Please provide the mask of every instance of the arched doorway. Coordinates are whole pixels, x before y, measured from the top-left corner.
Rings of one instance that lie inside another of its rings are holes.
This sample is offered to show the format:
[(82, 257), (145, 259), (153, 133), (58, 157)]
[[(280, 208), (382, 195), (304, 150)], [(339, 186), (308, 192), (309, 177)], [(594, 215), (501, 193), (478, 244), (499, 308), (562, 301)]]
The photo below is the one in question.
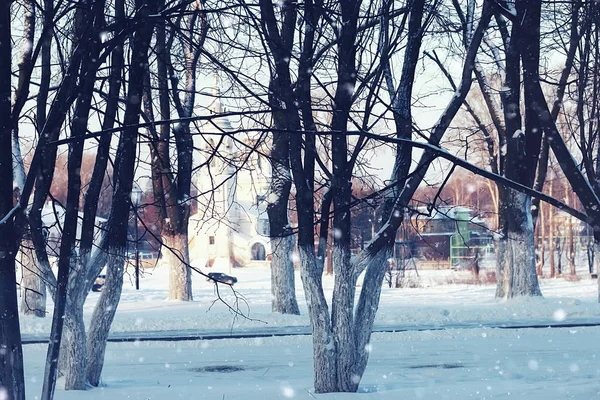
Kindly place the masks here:
[(263, 261), (266, 260), (266, 251), (264, 246), (260, 243), (256, 243), (252, 245), (251, 250), (251, 260), (259, 260)]

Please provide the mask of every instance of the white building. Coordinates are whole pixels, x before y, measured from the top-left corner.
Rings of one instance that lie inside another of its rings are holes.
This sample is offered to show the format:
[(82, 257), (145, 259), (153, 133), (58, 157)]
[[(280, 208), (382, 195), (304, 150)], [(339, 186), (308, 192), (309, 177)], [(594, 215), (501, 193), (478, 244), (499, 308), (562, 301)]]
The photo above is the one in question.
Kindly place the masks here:
[[(203, 134), (196, 138), (195, 146), (200, 149), (201, 156), (194, 160), (196, 169), (193, 182), (198, 193), (197, 198), (198, 211), (191, 216), (189, 225), (190, 257), (191, 264), (200, 267), (211, 266), (224, 272), (233, 267), (263, 265), (267, 264), (270, 257), (269, 228), (266, 206), (266, 197), (270, 181), (270, 165), (261, 146), (256, 152), (256, 144), (260, 142), (256, 136), (250, 133), (226, 134), (233, 131), (231, 121), (226, 117), (219, 117), (203, 124), (200, 129)], [(210, 111), (215, 114), (223, 113), (219, 90), (213, 90), (214, 100), (210, 107)]]

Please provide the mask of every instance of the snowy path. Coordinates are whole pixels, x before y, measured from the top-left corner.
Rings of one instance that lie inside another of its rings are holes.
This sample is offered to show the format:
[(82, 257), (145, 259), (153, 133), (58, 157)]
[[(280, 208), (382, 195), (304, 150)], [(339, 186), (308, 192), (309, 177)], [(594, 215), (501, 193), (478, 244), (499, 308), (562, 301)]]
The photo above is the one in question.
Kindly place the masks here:
[[(289, 327), (253, 328), (241, 330), (208, 330), (204, 329), (186, 330), (137, 331), (111, 333), (108, 340), (110, 342), (182, 341), (195, 340), (247, 339), (252, 338), (280, 337), (287, 336), (304, 336), (311, 335), (311, 329), (307, 326), (293, 326)], [(530, 329), (600, 327), (600, 320), (593, 321), (587, 318), (571, 319), (568, 323), (549, 320), (497, 322), (487, 321), (474, 321), (467, 323), (429, 324), (409, 325), (376, 325), (372, 331), (376, 333), (384, 333), (430, 331), (457, 329), (476, 329), (480, 328), (493, 329)], [(48, 343), (48, 337), (41, 335), (35, 335), (23, 334), (22, 343), (30, 344)]]
[[(505, 330), (484, 328), (374, 334), (371, 346), (371, 357), (358, 394), (338, 394), (318, 395), (312, 394), (312, 361), (311, 340), (308, 336), (205, 341), (109, 343), (104, 373), (104, 386), (83, 392), (56, 391), (56, 400), (130, 399), (134, 400), (195, 399), (233, 400), (314, 399), (330, 400), (463, 399), (526, 399), (531, 400), (600, 399), (600, 369), (596, 345), (600, 332), (599, 327), (579, 328)], [(40, 391), (46, 345), (25, 346), (26, 373), (28, 398), (35, 399)]]

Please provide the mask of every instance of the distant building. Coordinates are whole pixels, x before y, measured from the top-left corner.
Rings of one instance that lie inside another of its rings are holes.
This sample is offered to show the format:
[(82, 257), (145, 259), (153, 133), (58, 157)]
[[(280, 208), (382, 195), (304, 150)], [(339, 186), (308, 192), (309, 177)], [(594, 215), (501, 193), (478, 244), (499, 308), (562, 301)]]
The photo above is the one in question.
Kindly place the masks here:
[[(189, 232), (191, 264), (201, 267), (209, 266), (221, 269), (244, 266), (265, 265), (270, 258), (269, 224), (266, 209), (266, 203), (271, 171), (268, 159), (265, 157), (267, 150), (262, 148), (255, 149), (259, 140), (246, 133), (226, 134), (233, 131), (230, 120), (226, 117), (218, 117), (200, 128), (202, 134), (195, 145), (200, 148), (201, 158), (195, 161), (198, 170), (192, 178), (197, 190), (195, 213), (190, 217)], [(210, 107), (211, 113), (221, 114), (223, 110), (218, 89), (214, 89), (214, 100)]]
[[(474, 259), (476, 252), (481, 250), (490, 251), (490, 245), (492, 241), (492, 233), (488, 228), (486, 222), (478, 216), (476, 211), (468, 207), (456, 206), (442, 206), (432, 210), (431, 215), (418, 215), (412, 217), (412, 223), (416, 230), (414, 238), (414, 256), (425, 261), (437, 261), (448, 260), (454, 265), (459, 264), (466, 260)], [(423, 207), (418, 210), (424, 214), (428, 214), (427, 208)]]

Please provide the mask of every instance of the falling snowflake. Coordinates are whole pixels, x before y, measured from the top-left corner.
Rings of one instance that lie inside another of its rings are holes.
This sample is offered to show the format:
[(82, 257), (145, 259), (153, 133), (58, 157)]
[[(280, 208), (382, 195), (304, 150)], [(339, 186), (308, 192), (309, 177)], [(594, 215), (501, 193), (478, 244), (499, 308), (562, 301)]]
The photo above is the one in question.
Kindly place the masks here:
[(285, 385), (281, 387), (281, 392), (285, 398), (291, 398), (295, 397), (295, 390), (291, 387), (287, 385)]
[(564, 321), (566, 318), (566, 313), (564, 309), (557, 309), (553, 314), (553, 319), (558, 322)]

